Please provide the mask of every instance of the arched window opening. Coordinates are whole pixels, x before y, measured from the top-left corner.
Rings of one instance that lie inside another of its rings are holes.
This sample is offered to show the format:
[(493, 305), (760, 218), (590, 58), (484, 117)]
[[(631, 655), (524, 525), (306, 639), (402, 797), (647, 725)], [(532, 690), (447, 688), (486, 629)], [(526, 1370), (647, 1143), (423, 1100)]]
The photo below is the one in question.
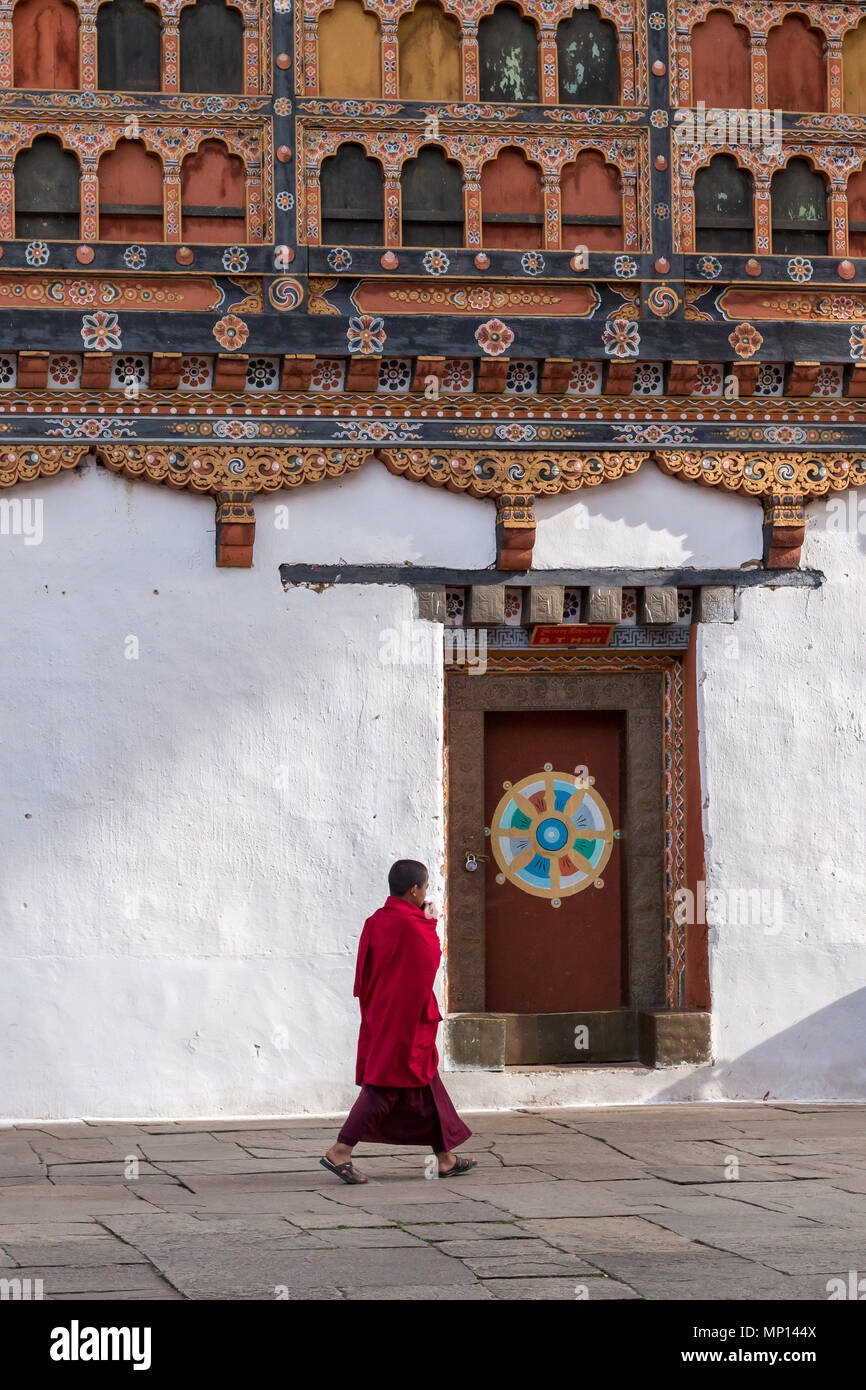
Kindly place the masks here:
[(186, 156), (181, 167), (182, 235), (184, 241), (215, 244), (228, 244), (246, 241), (246, 197), (244, 165), (241, 159), (229, 153), (221, 140), (205, 140), (196, 153)]
[(80, 232), (80, 169), (77, 157), (63, 148), (59, 140), (47, 135), (36, 138), (32, 145), (17, 156), (14, 171), (15, 197), (15, 237), (29, 239), (78, 239)]
[(195, 4), (185, 6), (181, 11), (179, 27), (180, 67), (180, 88), (182, 92), (243, 93), (244, 87), (243, 19), (238, 9), (222, 0), (196, 0)]
[(102, 90), (125, 91), (158, 91), (161, 87), (161, 23), (159, 11), (139, 0), (112, 0), (97, 10), (97, 59), (98, 87)]
[(464, 240), (463, 217), (462, 174), (459, 164), (447, 159), (442, 151), (435, 147), (422, 149), (417, 156), (403, 166), (401, 181), (402, 221), (402, 242), (403, 246), (461, 247)]
[(164, 240), (163, 205), (163, 169), (159, 157), (147, 151), (141, 142), (122, 140), (114, 150), (103, 155), (99, 163), (99, 240), (160, 242)]
[(382, 93), (381, 30), (377, 16), (366, 10), (360, 0), (336, 0), (334, 6), (320, 14), (318, 33), (318, 92), (321, 97), (362, 98), (380, 97)]
[(620, 97), (617, 32), (614, 25), (604, 19), (593, 9), (582, 9), (563, 20), (557, 28), (558, 90), (560, 104), (593, 105), (617, 105)]
[(784, 20), (782, 24), (770, 30), (767, 42), (768, 99), (770, 108), (788, 112), (822, 112), (826, 110), (826, 69), (823, 51), (825, 38), (821, 32), (811, 27), (803, 17), (793, 15)]
[(481, 174), (482, 228), (483, 247), (526, 250), (540, 248), (543, 244), (544, 207), (541, 170), (515, 149), (507, 149), (483, 166)]
[(581, 245), (590, 250), (610, 252), (624, 249), (621, 182), (618, 170), (605, 162), (603, 156), (595, 151), (585, 151), (562, 170), (561, 187), (562, 247), (567, 250)]
[(456, 18), (445, 14), (439, 5), (422, 0), (413, 10), (401, 17), (398, 27), (399, 73), (399, 95), (405, 100), (433, 100), (445, 102), (459, 102), (461, 98), (460, 27)]
[(692, 98), (695, 105), (702, 101), (708, 109), (752, 109), (750, 38), (747, 28), (737, 23), (729, 12), (716, 10), (709, 13), (704, 22), (695, 25), (691, 34)]
[(754, 249), (754, 226), (753, 181), (750, 171), (740, 168), (731, 155), (718, 155), (712, 159), (708, 167), (698, 170), (695, 177), (695, 249), (700, 252), (751, 253)]
[(506, 4), (497, 6), (493, 13), (481, 19), (478, 28), (479, 64), (479, 88), (481, 100), (493, 102), (539, 102), (539, 51), (537, 30), (532, 21), (524, 17), (516, 7)]
[(854, 114), (866, 114), (866, 20), (863, 20), (856, 29), (851, 30), (844, 36), (842, 60), (843, 72), (843, 108), (846, 112)]
[(350, 143), (340, 147), (335, 155), (323, 161), (320, 177), (323, 243), (329, 245), (384, 245), (384, 208), (382, 168), (377, 161), (367, 156), (360, 145)]
[(78, 16), (76, 9), (64, 0), (20, 0), (13, 12), (13, 85), (17, 88), (57, 91), (79, 89)]
[(849, 254), (858, 257), (866, 257), (866, 170), (862, 170), (851, 175), (847, 187), (849, 246)]
[(827, 192), (825, 180), (802, 159), (792, 159), (785, 169), (779, 171), (773, 176), (771, 188), (772, 214), (772, 254), (825, 255), (829, 253), (829, 239), (830, 225), (827, 215)]

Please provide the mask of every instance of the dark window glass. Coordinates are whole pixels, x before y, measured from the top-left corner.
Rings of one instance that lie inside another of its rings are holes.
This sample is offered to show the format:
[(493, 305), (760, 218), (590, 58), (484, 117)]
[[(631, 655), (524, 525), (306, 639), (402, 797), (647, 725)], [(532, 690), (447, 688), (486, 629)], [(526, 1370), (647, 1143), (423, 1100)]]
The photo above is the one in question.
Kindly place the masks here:
[(31, 239), (77, 239), (80, 234), (79, 164), (75, 155), (63, 149), (59, 141), (49, 136), (37, 137), (30, 148), (21, 152), (15, 160), (15, 237)]
[(619, 77), (616, 27), (601, 18), (595, 10), (587, 9), (577, 11), (558, 25), (557, 39), (559, 103), (564, 104), (591, 105), (616, 105), (619, 101)]
[(112, 0), (97, 10), (97, 57), (98, 87), (103, 90), (128, 91), (158, 91), (161, 87), (161, 25), (159, 11), (136, 0)]
[(457, 164), (448, 160), (437, 147), (420, 150), (417, 157), (404, 165), (401, 180), (402, 208), (402, 242), (403, 246), (458, 247), (463, 245), (463, 206), (461, 169)]
[(829, 255), (829, 239), (830, 225), (827, 216), (827, 193), (824, 179), (810, 168), (804, 159), (792, 159), (784, 170), (778, 171), (773, 177), (771, 189), (772, 211), (772, 250), (774, 254)]
[(244, 88), (243, 65), (243, 21), (241, 13), (221, 0), (197, 0), (196, 4), (183, 8), (180, 18), (180, 87), (183, 92), (242, 93)]
[(494, 12), (481, 20), (478, 29), (479, 57), (479, 87), (481, 100), (493, 102), (537, 102), (539, 98), (538, 69), (538, 40), (536, 26), (511, 5), (499, 5)]
[(697, 172), (695, 178), (695, 247), (698, 252), (709, 251), (728, 253), (751, 253), (754, 249), (753, 183), (750, 172), (740, 168), (732, 156), (722, 155), (713, 158), (709, 166)]
[(381, 166), (366, 155), (360, 146), (348, 143), (323, 162), (320, 176), (323, 243), (329, 245), (382, 245), (384, 241), (383, 180)]

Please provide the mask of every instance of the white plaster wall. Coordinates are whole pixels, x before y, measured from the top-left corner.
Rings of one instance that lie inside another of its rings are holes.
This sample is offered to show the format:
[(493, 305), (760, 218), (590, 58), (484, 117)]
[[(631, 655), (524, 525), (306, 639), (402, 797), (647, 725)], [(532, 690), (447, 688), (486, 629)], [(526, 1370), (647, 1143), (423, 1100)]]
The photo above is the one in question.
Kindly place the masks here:
[(537, 568), (674, 567), (704, 568), (760, 565), (762, 553), (762, 509), (757, 501), (665, 476), (652, 462), (645, 462), (636, 473), (617, 482), (567, 495), (539, 499), (536, 504), (537, 532), (532, 564)]
[[(476, 568), (493, 561), (491, 506), (405, 482), (373, 464), (347, 480), (259, 501), (255, 568), (217, 571), (213, 562), (213, 503), (89, 469), (17, 493), (44, 502), (44, 542), (0, 535), (0, 585), (4, 610), (0, 766), (5, 871), (0, 884), (1, 1117), (336, 1113), (353, 1099), (357, 1006), (350, 993), (361, 921), (384, 898), (383, 872), (402, 853), (427, 859), (442, 900), (441, 672), (410, 652), (412, 596), (401, 588), (281, 589), (279, 562), (413, 562)], [(709, 887), (781, 889), (781, 930), (718, 925), (712, 940), (715, 1066), (650, 1073), (637, 1069), (449, 1074), (449, 1088), (461, 1105), (589, 1104), (748, 1097), (865, 1098), (864, 1009), (862, 626), (866, 557), (855, 527), (827, 534), (812, 520), (803, 560), (827, 571), (822, 590), (744, 591), (737, 624), (703, 629), (701, 704)], [(667, 564), (688, 553), (700, 564), (744, 564), (760, 552), (751, 520), (720, 538), (719, 516), (740, 499), (713, 497), (648, 470), (643, 507), (622, 516), (607, 502), (608, 564)], [(405, 637), (403, 662), (383, 663), (383, 634), (390, 629)], [(585, 564), (563, 546), (555, 564)], [(139, 639), (138, 660), (123, 655), (130, 636)], [(553, 518), (568, 534), (568, 507)], [(288, 531), (275, 524), (288, 504)]]

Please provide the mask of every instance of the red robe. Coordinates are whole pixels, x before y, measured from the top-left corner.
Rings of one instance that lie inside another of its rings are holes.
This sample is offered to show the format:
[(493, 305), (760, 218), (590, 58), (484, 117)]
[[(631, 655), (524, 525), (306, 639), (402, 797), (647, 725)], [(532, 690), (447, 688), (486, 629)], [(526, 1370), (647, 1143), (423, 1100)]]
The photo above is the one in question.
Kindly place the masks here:
[(365, 922), (359, 944), (354, 991), (360, 1002), (361, 1016), (355, 1084), (385, 1087), (415, 1087), (428, 1085), (439, 1067), (435, 1038), (441, 1017), (432, 986), (442, 957), (434, 918), (427, 918), (422, 909), (403, 899), (389, 895), (385, 904)]

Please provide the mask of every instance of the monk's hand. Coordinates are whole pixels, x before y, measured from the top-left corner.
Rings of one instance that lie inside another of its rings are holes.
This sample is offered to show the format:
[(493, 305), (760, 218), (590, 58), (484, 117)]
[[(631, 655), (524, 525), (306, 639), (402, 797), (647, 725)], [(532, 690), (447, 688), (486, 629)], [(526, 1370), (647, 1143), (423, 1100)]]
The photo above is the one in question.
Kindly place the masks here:
[(428, 918), (435, 918), (437, 914), (433, 902), (429, 900), (425, 900), (423, 904), (423, 911)]

